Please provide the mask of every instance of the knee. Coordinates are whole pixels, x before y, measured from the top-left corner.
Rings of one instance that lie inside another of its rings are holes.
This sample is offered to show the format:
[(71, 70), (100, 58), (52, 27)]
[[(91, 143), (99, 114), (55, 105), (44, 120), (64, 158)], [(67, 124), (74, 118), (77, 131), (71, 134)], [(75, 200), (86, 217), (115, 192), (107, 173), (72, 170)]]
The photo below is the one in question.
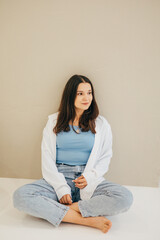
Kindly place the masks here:
[(13, 199), (13, 206), (18, 209), (19, 209), (22, 203), (22, 201), (24, 198), (25, 193), (24, 192), (24, 187), (21, 187), (17, 189), (13, 194), (12, 201)]
[(113, 194), (114, 204), (114, 208), (112, 209), (113, 211), (111, 215), (114, 215), (128, 211), (131, 206), (133, 202), (133, 196), (131, 192), (126, 188), (122, 186), (119, 189), (119, 191), (117, 191)]
[(122, 187), (121, 197), (119, 198), (122, 200), (120, 200), (123, 211), (127, 211), (131, 206), (133, 202), (133, 195), (131, 191), (124, 187)]

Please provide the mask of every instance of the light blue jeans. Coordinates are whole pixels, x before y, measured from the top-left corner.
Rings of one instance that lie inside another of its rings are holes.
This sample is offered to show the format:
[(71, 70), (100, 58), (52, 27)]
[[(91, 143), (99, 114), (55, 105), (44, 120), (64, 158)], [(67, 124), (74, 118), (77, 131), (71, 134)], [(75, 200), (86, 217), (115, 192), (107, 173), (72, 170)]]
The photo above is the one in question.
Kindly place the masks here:
[[(94, 192), (92, 196), (89, 200), (81, 200), (80, 195), (80, 189), (75, 187), (74, 181), (73, 183), (72, 180), (78, 177), (83, 173), (85, 166), (72, 166), (61, 164), (57, 164), (58, 171), (64, 174), (66, 180), (68, 184), (71, 188), (72, 202), (78, 202), (79, 209), (83, 217), (110, 216), (124, 212), (128, 210), (132, 204), (133, 200), (133, 196), (131, 192), (126, 188), (118, 184), (113, 183), (105, 180), (98, 185)], [(22, 186), (15, 191), (13, 195), (13, 203), (15, 208), (26, 213), (39, 218), (42, 218), (48, 221), (56, 227), (58, 227), (65, 215), (69, 209), (69, 206), (62, 204), (60, 204), (54, 188), (43, 179), (41, 179), (33, 182), (33, 183)]]

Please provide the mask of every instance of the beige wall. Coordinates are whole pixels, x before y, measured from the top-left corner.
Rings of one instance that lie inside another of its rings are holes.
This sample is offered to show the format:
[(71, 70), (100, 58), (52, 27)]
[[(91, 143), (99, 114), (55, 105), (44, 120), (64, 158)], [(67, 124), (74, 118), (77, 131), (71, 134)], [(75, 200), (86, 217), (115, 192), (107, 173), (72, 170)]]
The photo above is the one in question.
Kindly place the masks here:
[(35, 178), (41, 178), (41, 158), (40, 147), (43, 129), (46, 123), (48, 115), (57, 111), (62, 92), (65, 84), (69, 77), (74, 74), (82, 74), (88, 76), (95, 86), (96, 98), (99, 105), (100, 114), (105, 116), (111, 125), (113, 133), (113, 150), (114, 154), (111, 162), (110, 169), (106, 176), (110, 180), (126, 185), (153, 186), (158, 186), (160, 171), (160, 128), (159, 124), (160, 120), (160, 73), (159, 69), (160, 57), (160, 1), (152, 0), (80, 0), (0, 0), (0, 31), (1, 35), (0, 50), (0, 82), (0, 177)]

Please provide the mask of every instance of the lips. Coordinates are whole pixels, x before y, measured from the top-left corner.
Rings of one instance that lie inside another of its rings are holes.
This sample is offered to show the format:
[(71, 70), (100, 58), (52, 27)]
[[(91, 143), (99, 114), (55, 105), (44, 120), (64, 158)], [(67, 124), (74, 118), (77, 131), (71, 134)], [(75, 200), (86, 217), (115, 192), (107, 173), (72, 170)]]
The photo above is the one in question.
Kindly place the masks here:
[(85, 105), (90, 104), (88, 103), (81, 103)]

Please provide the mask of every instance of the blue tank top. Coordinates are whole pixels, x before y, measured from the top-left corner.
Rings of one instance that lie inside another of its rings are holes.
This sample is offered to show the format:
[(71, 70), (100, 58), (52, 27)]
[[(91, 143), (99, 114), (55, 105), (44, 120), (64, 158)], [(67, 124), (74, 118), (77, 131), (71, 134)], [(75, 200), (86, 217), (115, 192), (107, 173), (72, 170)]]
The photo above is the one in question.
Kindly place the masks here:
[[(89, 130), (88, 132), (84, 132), (80, 131), (79, 135), (73, 131), (71, 124), (70, 126), (69, 124), (70, 130), (69, 132), (65, 132), (63, 131), (57, 134), (56, 139), (56, 163), (62, 163), (70, 165), (84, 165), (87, 163), (88, 159), (93, 147), (95, 138), (95, 134), (94, 134)], [(77, 130), (79, 126), (73, 126), (75, 130)]]

